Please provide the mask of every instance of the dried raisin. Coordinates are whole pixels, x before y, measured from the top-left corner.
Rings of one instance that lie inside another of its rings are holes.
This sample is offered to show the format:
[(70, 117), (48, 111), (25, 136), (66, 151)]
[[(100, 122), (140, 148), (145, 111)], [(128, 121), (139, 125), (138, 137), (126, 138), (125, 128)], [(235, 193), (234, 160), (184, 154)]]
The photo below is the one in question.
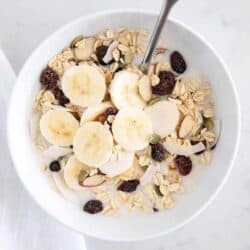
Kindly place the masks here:
[(192, 168), (192, 162), (190, 158), (185, 156), (179, 155), (175, 158), (175, 161), (176, 167), (181, 175), (185, 176), (189, 174), (191, 172)]
[(43, 87), (50, 90), (57, 86), (57, 81), (58, 83), (59, 78), (56, 72), (51, 69), (50, 67), (46, 67), (41, 73), (40, 78), (40, 82), (42, 86)]
[(61, 170), (61, 167), (59, 161), (52, 161), (49, 165), (49, 167), (50, 171), (55, 172), (57, 172)]
[(91, 214), (95, 214), (101, 212), (103, 209), (103, 205), (101, 201), (97, 200), (90, 200), (84, 205), (83, 209), (84, 211)]
[(178, 51), (174, 51), (170, 56), (170, 63), (173, 70), (178, 73), (181, 74), (185, 72), (187, 67), (186, 64), (186, 63), (183, 57)]
[(123, 181), (118, 187), (117, 189), (120, 191), (124, 192), (128, 192), (128, 193), (132, 192), (136, 190), (138, 185), (140, 184), (140, 181), (136, 179), (133, 180)]
[(162, 144), (160, 143), (154, 143), (156, 144), (151, 144), (151, 155), (152, 159), (154, 159), (156, 161), (160, 162), (164, 160), (165, 160), (167, 151), (166, 150)]
[(160, 71), (158, 77), (159, 75), (160, 81), (158, 85), (152, 87), (152, 93), (158, 95), (169, 95), (173, 92), (175, 85), (176, 81), (175, 79), (175, 75), (170, 71)]

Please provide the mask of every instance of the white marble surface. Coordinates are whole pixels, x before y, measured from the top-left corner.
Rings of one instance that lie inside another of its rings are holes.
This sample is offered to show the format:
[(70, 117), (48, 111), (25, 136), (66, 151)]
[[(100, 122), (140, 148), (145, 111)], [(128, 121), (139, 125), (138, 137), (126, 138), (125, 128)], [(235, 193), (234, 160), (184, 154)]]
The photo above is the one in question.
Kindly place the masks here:
[[(180, 0), (172, 15), (190, 26), (204, 36), (219, 52), (227, 63), (235, 80), (241, 101), (241, 107), (243, 115), (241, 146), (232, 174), (221, 192), (210, 207), (196, 219), (178, 231), (163, 237), (144, 242), (121, 244), (113, 244), (99, 241), (95, 243), (96, 249), (164, 250), (219, 250), (223, 249), (232, 250), (250, 250), (249, 230), (250, 226), (250, 177), (248, 153), (250, 132), (249, 124), (250, 120), (248, 113), (250, 109), (249, 95), (250, 89), (248, 74), (250, 51), (250, 0), (209, 0)], [(97, 10), (128, 7), (159, 10), (161, 0), (128, 0), (124, 1), (118, 0), (71, 0), (38, 1), (26, 0), (9, 0), (4, 2), (1, 0), (0, 29), (0, 45), (7, 55), (16, 72), (18, 72), (28, 55), (38, 44), (43, 39), (61, 25), (77, 17)], [(8, 98), (8, 88), (0, 88), (1, 117), (0, 158), (1, 158), (0, 175), (8, 176), (0, 184), (0, 204), (5, 202), (4, 211), (0, 205), (0, 249), (9, 250), (52, 250), (56, 249), (65, 250), (83, 250), (83, 241), (81, 236), (71, 232), (51, 219), (34, 203), (23, 189), (16, 176), (8, 158), (4, 137), (5, 131), (3, 122), (5, 117), (3, 104)], [(1, 228), (4, 222), (7, 226)], [(7, 199), (10, 195), (14, 199)]]

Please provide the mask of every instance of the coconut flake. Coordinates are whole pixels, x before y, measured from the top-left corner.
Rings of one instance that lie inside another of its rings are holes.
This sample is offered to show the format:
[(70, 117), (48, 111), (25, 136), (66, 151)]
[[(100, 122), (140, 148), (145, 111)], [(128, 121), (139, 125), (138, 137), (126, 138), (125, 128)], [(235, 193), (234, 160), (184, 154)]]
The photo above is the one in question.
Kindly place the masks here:
[(60, 147), (56, 145), (53, 145), (51, 146), (44, 151), (42, 153), (43, 156), (47, 158), (54, 159), (58, 159), (60, 157), (64, 156), (73, 152), (71, 148), (65, 147)]
[(113, 54), (112, 53), (114, 49), (118, 46), (118, 42), (117, 41), (113, 41), (115, 42), (112, 42), (108, 48), (106, 53), (104, 57), (103, 58), (103, 62), (107, 64), (111, 61), (112, 61), (113, 57)]
[(201, 142), (197, 143), (199, 144), (191, 145), (180, 145), (172, 141), (168, 140), (165, 141), (164, 146), (169, 153), (172, 154), (180, 155), (189, 156), (198, 152), (200, 152), (206, 149), (203, 143)]
[(134, 153), (135, 152), (122, 150), (118, 154), (113, 157), (111, 157), (109, 161), (100, 167), (99, 168), (101, 171), (110, 177), (113, 177), (121, 174), (125, 172), (131, 168), (133, 164), (134, 157)]

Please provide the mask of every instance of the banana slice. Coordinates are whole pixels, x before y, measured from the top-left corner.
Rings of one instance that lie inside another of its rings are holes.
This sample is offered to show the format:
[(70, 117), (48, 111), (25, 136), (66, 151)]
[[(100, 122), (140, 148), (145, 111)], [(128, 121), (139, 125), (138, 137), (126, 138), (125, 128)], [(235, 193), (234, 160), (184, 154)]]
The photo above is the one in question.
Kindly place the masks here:
[(79, 123), (77, 120), (71, 113), (63, 111), (54, 110), (50, 110), (43, 115), (40, 121), (40, 129), (42, 134), (48, 142), (54, 145), (61, 146), (68, 146), (72, 145), (73, 138), (75, 133), (79, 127)]
[(103, 99), (105, 95), (106, 91), (105, 77), (96, 67), (85, 64), (81, 64), (83, 65), (74, 66), (68, 69), (64, 74), (61, 80), (62, 85), (62, 89), (64, 93), (70, 100), (73, 104), (78, 105), (82, 107), (87, 107), (96, 105), (100, 103)]
[(102, 102), (96, 106), (87, 108), (83, 113), (81, 119), (80, 124), (82, 125), (86, 122), (95, 120), (95, 118), (96, 118), (106, 110), (107, 108), (112, 107), (112, 104), (109, 102)]
[(151, 119), (153, 126), (153, 132), (161, 136), (162, 138), (168, 135), (173, 132), (176, 128), (179, 121), (180, 114), (176, 105), (168, 101), (160, 101), (152, 105), (145, 108), (145, 112), (148, 114)]
[(71, 156), (67, 162), (67, 163), (64, 169), (64, 179), (66, 183), (70, 188), (76, 190), (80, 190), (84, 187), (79, 184), (79, 175), (85, 172), (87, 175), (88, 166), (87, 166), (79, 161), (77, 160), (75, 156)]
[(152, 124), (150, 119), (146, 113), (142, 110), (133, 108), (125, 108), (120, 110), (116, 116), (113, 122), (112, 127), (113, 134), (115, 139), (120, 146), (125, 149), (131, 151), (140, 150), (144, 148), (148, 145), (150, 136), (152, 133)]
[(111, 83), (110, 86), (110, 93), (112, 101), (118, 109), (129, 107), (133, 107), (137, 108), (142, 109), (146, 104), (139, 94), (138, 83), (139, 85), (139, 75), (135, 73), (127, 71), (126, 69), (115, 74), (114, 78)]
[(112, 159), (112, 156), (111, 158), (108, 162), (98, 168), (103, 172), (103, 173), (110, 177), (113, 177), (119, 175), (124, 172), (125, 172), (132, 167), (135, 153), (131, 151), (121, 150), (122, 151), (118, 152), (116, 156)]
[(87, 165), (91, 167), (98, 167), (102, 165), (108, 161), (112, 153), (113, 145), (113, 140), (112, 135), (108, 127), (104, 126), (99, 122), (87, 122), (77, 131), (73, 141), (73, 149), (78, 160)]

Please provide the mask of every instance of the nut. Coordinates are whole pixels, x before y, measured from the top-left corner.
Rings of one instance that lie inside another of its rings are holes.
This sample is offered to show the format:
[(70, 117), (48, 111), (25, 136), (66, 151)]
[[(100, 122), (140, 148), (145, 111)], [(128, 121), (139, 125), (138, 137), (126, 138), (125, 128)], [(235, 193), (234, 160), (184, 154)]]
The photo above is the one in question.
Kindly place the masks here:
[(100, 185), (104, 183), (105, 181), (105, 177), (102, 175), (96, 175), (89, 177), (84, 180), (83, 182), (83, 186), (88, 187), (95, 187)]
[(95, 38), (91, 37), (84, 39), (76, 43), (75, 54), (76, 58), (80, 60), (85, 60), (89, 59), (92, 54), (94, 50)]
[(195, 123), (193, 119), (193, 118), (189, 115), (185, 117), (181, 124), (179, 131), (179, 137), (184, 138), (189, 135), (189, 134), (192, 130), (193, 127)]

